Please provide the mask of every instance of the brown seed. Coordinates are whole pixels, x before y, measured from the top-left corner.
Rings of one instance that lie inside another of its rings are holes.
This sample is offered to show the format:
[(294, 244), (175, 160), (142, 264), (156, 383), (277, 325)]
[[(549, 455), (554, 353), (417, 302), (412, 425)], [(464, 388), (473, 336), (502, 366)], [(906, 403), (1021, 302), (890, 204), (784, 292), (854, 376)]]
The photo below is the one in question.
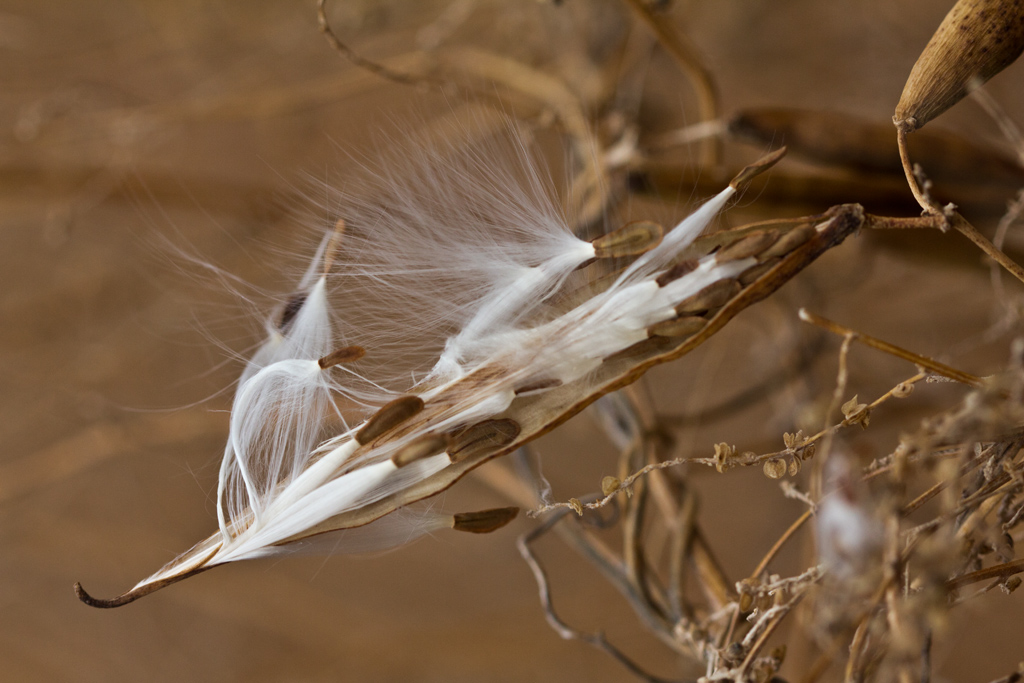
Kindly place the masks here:
[(596, 258), (613, 258), (633, 256), (645, 253), (659, 244), (663, 236), (664, 231), (661, 225), (650, 221), (641, 220), (628, 223), (623, 226), (592, 241)]
[(391, 461), (396, 467), (400, 468), (419, 460), (444, 452), (449, 444), (448, 437), (438, 434), (427, 434), (414, 440), (402, 447), (391, 456)]
[(786, 154), (787, 148), (783, 147), (759, 159), (752, 164), (746, 167), (730, 182), (730, 186), (738, 191), (741, 190), (758, 175), (769, 169), (777, 163)]
[(520, 424), (508, 418), (487, 420), (470, 426), (451, 435), (451, 442), (447, 452), (453, 463), (482, 454), (489, 450), (496, 450), (515, 441), (521, 430)]
[(774, 244), (764, 251), (759, 254), (758, 259), (762, 261), (773, 258), (785, 256), (804, 244), (817, 234), (815, 228), (810, 225), (803, 225), (790, 230), (782, 234)]
[(361, 445), (367, 444), (419, 413), (424, 408), (424, 402), (417, 396), (408, 395), (400, 397), (386, 404), (375, 413), (356, 434), (356, 440)]
[(1018, 0), (959, 0), (946, 16), (914, 65), (895, 111), (894, 122), (907, 133), (920, 128), (955, 104), (975, 88), (987, 81), (1017, 59), (1024, 49), (1024, 4)]
[(326, 369), (342, 363), (347, 363), (356, 361), (362, 358), (365, 354), (365, 349), (359, 346), (347, 346), (339, 349), (319, 359), (318, 363), (321, 369)]
[(715, 255), (716, 261), (720, 263), (747, 258), (759, 254), (774, 244), (778, 238), (778, 233), (766, 231), (758, 231), (745, 236), (719, 250)]
[(765, 261), (743, 272), (738, 279), (740, 284), (744, 286), (751, 284), (777, 265), (781, 260), (781, 258), (774, 258)]
[(738, 281), (727, 279), (713, 283), (696, 294), (686, 299), (675, 307), (675, 312), (681, 316), (717, 309), (731, 299), (742, 289)]
[(705, 318), (698, 316), (685, 316), (658, 323), (648, 328), (648, 334), (652, 336), (669, 337), (687, 337), (693, 335), (705, 326), (707, 322)]
[(307, 296), (306, 292), (300, 292), (292, 296), (285, 305), (278, 322), (278, 329), (283, 332), (287, 331), (291, 323), (302, 307), (306, 300)]
[(659, 287), (663, 287), (672, 282), (694, 271), (698, 266), (698, 261), (694, 259), (688, 259), (676, 264), (657, 277), (656, 281)]
[(535, 381), (514, 389), (515, 396), (521, 396), (539, 392), (550, 389), (562, 386), (563, 382), (556, 378)]
[(489, 533), (497, 530), (511, 522), (519, 513), (519, 507), (506, 507), (467, 513), (458, 513), (453, 516), (453, 530), (472, 533)]

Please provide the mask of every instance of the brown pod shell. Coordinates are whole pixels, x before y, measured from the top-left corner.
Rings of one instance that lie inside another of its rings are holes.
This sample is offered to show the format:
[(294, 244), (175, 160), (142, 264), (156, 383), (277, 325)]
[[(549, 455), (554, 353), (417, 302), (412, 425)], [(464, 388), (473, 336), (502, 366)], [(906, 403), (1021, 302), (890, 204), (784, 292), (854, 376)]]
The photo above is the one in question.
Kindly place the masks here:
[(676, 313), (681, 316), (702, 312), (718, 308), (723, 305), (739, 293), (741, 286), (736, 280), (726, 279), (714, 283), (706, 287), (696, 294), (684, 300), (675, 307)]
[(758, 231), (749, 234), (721, 248), (716, 254), (716, 262), (721, 263), (729, 261), (742, 259), (757, 255), (774, 244), (778, 237), (778, 233), (769, 231)]
[(661, 242), (664, 232), (663, 227), (656, 223), (644, 220), (631, 222), (611, 232), (597, 238), (591, 242), (595, 250), (595, 258), (614, 258), (640, 255), (655, 247)]
[(396, 467), (400, 468), (417, 461), (444, 452), (450, 443), (446, 435), (436, 434), (427, 434), (414, 440), (403, 446), (391, 456), (391, 461)]
[(907, 132), (918, 129), (957, 103), (973, 89), (987, 81), (1017, 59), (1024, 50), (1024, 0), (959, 0), (946, 16), (914, 65), (895, 111), (894, 122)]
[(701, 330), (707, 324), (707, 319), (699, 316), (685, 316), (661, 322), (654, 325), (648, 328), (648, 334), (654, 336), (669, 337), (673, 337), (677, 338), (690, 336)]
[(450, 439), (450, 444), (447, 450), (452, 462), (458, 462), (488, 450), (500, 448), (513, 442), (521, 431), (520, 424), (510, 418), (485, 420), (451, 434)]
[(369, 443), (422, 411), (424, 404), (423, 400), (417, 396), (408, 395), (400, 397), (386, 404), (375, 413), (356, 434), (356, 440), (361, 446)]
[(457, 531), (473, 533), (490, 533), (503, 527), (515, 519), (519, 512), (519, 507), (505, 507), (466, 513), (456, 513), (453, 517), (452, 528)]

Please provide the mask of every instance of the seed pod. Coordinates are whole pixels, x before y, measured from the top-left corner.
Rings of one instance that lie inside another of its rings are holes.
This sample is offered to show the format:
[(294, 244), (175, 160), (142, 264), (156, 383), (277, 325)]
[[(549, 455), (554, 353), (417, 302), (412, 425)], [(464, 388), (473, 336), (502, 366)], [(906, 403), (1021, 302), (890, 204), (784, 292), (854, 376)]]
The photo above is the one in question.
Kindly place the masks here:
[(660, 244), (664, 231), (662, 226), (654, 222), (641, 220), (631, 222), (609, 233), (592, 240), (596, 258), (613, 258), (640, 255)]
[(391, 457), (391, 461), (396, 467), (400, 468), (424, 458), (439, 454), (446, 450), (449, 441), (446, 436), (438, 434), (428, 434), (415, 439), (398, 450)]
[(452, 528), (457, 531), (472, 533), (489, 533), (497, 530), (511, 522), (519, 513), (519, 507), (506, 507), (467, 513), (458, 513), (453, 516)]
[(676, 337), (678, 338), (691, 336), (703, 328), (707, 321), (705, 318), (698, 316), (684, 316), (652, 325), (648, 330), (648, 334), (652, 336), (669, 337)]
[(778, 479), (784, 476), (787, 471), (787, 463), (781, 459), (772, 459), (764, 462), (763, 467), (763, 471), (766, 476), (772, 479)]
[(1024, 49), (1024, 3), (1019, 0), (959, 0), (942, 22), (914, 65), (895, 111), (894, 122), (906, 132), (912, 132), (941, 114), (968, 94), (970, 90), (984, 83), (1017, 59)]
[(447, 450), (452, 462), (458, 462), (488, 450), (500, 448), (513, 442), (522, 429), (516, 421), (509, 419), (494, 419), (484, 421), (470, 426), (451, 435), (451, 444)]
[(361, 446), (369, 443), (420, 412), (424, 406), (423, 400), (416, 396), (409, 395), (400, 397), (386, 404), (375, 413), (356, 434), (356, 440)]
[(621, 481), (616, 477), (608, 475), (603, 478), (601, 484), (602, 493), (606, 496), (610, 495), (619, 489), (621, 485)]
[(358, 346), (348, 346), (336, 350), (318, 360), (318, 363), (321, 369), (326, 369), (342, 363), (354, 362), (362, 358), (365, 354), (365, 349)]

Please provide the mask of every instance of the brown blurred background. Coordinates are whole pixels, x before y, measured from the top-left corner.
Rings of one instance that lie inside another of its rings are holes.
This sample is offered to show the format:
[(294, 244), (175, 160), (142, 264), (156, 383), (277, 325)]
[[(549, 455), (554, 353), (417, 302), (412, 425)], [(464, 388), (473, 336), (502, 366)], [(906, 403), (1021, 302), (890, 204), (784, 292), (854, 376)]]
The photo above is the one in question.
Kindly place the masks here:
[[(253, 309), (182, 256), (192, 253), (269, 293), (289, 290), (274, 251), (295, 247), (312, 212), (300, 197), (311, 184), (343, 180), (349, 154), (371, 153), (380, 129), (402, 130), (459, 108), (463, 97), (389, 83), (350, 65), (321, 39), (313, 2), (5, 2), (0, 6), (0, 388), (0, 679), (18, 681), (623, 681), (632, 677), (604, 654), (558, 638), (545, 624), (534, 583), (513, 542), (532, 522), (523, 518), (492, 536), (441, 534), (388, 554), (369, 557), (293, 558), (223, 567), (118, 610), (103, 613), (78, 604), (70, 588), (76, 579), (100, 597), (118, 594), (215, 529), (216, 475), (226, 431), (231, 383), (241, 368), (230, 357), (258, 340), (262, 324)], [(680, 454), (709, 455), (720, 440), (760, 453), (781, 448), (781, 434), (800, 424), (800, 410), (832, 391), (837, 342), (826, 338), (812, 372), (773, 381), (762, 397), (725, 417), (713, 410), (785, 366), (786, 353), (819, 343), (795, 318), (800, 305), (983, 376), (1004, 364), (1011, 332), (980, 338), (1000, 313), (987, 267), (967, 243), (953, 236), (925, 233), (889, 238), (865, 234), (831, 253), (772, 299), (746, 312), (700, 351), (647, 378), (659, 409), (686, 418), (678, 435)], [(909, 68), (951, 2), (676, 0), (669, 15), (697, 45), (718, 83), (726, 116), (743, 107), (771, 105), (840, 110), (887, 124)], [(348, 0), (330, 12), (336, 31), (363, 55), (386, 60), (433, 39), (440, 17), (465, 15), (443, 39), (446, 45), (475, 45), (571, 75), (574, 59), (601, 57), (602, 41), (640, 40), (644, 30), (613, 0), (564, 3)], [(692, 472), (708, 531), (727, 570), (738, 578), (748, 571), (801, 509), (758, 471)], [(667, 678), (695, 675), (643, 631), (627, 607), (591, 568), (552, 538), (539, 544), (561, 613), (581, 628), (605, 631), (621, 648)], [(936, 643), (936, 680), (986, 681), (1010, 671), (1024, 655), (1021, 597), (995, 593), (960, 610)], [(546, 469), (561, 500), (595, 491), (615, 459), (584, 414), (540, 443)], [(640, 88), (644, 126), (667, 131), (694, 118), (692, 89), (656, 47)], [(867, 457), (888, 452), (899, 429), (954, 403), (962, 394), (956, 387), (930, 386), (875, 418), (877, 425), (850, 445)], [(873, 397), (914, 372), (913, 368), (864, 348), (851, 353), (851, 390)], [(969, 101), (937, 123), (978, 142), (1002, 145), (996, 126)], [(748, 197), (730, 218), (797, 215), (826, 208), (814, 195), (769, 204)], [(508, 504), (472, 476), (442, 497), (452, 511)], [(988, 90), (1018, 122), (1024, 109), (1019, 63), (992, 82)], [(683, 215), (693, 181), (672, 202), (629, 202), (625, 211), (664, 220)], [(1012, 189), (975, 218), (989, 234)], [(729, 144), (726, 158), (744, 159), (763, 150)], [(801, 547), (796, 543), (779, 569), (799, 569)], [(799, 651), (781, 672), (800, 671)], [(886, 209), (912, 216), (910, 204)]]

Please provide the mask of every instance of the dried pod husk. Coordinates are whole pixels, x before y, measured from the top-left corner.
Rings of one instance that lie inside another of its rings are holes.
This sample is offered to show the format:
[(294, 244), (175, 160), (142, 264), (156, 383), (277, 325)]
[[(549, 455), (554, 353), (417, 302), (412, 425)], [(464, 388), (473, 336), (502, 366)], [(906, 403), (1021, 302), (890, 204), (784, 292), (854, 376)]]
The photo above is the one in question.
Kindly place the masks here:
[(597, 238), (591, 242), (594, 247), (596, 258), (614, 258), (636, 256), (645, 253), (659, 244), (664, 234), (663, 226), (650, 221), (641, 220), (631, 222), (611, 232)]
[(452, 461), (457, 462), (476, 455), (485, 450), (498, 449), (513, 442), (521, 431), (520, 425), (513, 420), (505, 418), (482, 421), (452, 434), (450, 445), (447, 451)]
[(458, 513), (453, 516), (452, 528), (457, 531), (472, 533), (490, 533), (503, 527), (515, 519), (519, 512), (519, 507), (506, 507), (467, 513)]
[(319, 368), (326, 369), (342, 363), (347, 363), (356, 361), (362, 358), (365, 354), (365, 349), (359, 346), (348, 346), (336, 350), (318, 360)]
[[(902, 178), (904, 174), (897, 143), (890, 124), (834, 111), (768, 107), (747, 109), (738, 113), (729, 123), (730, 133), (738, 139), (761, 147), (783, 140), (793, 155), (814, 163), (875, 176), (882, 174)], [(994, 184), (1019, 187), (1024, 171), (1015, 158), (998, 149), (985, 146), (946, 131), (937, 130), (918, 133), (908, 143), (909, 152), (915, 161), (927, 169), (929, 178), (936, 182), (987, 185)], [(789, 253), (779, 250), (773, 256)]]
[(439, 434), (427, 434), (414, 440), (403, 446), (391, 456), (391, 461), (395, 466), (400, 468), (419, 460), (444, 452), (450, 443), (447, 436)]
[(360, 445), (365, 445), (369, 443), (422, 411), (424, 406), (423, 400), (417, 396), (408, 395), (400, 397), (386, 404), (367, 420), (363, 427), (358, 431), (355, 438)]
[(621, 481), (617, 477), (611, 476), (605, 476), (602, 480), (601, 485), (602, 493), (606, 496), (610, 495), (619, 489), (621, 485)]
[(741, 289), (740, 283), (735, 280), (727, 279), (718, 281), (676, 305), (675, 310), (678, 315), (683, 316), (699, 313), (719, 308), (739, 293)]
[(779, 479), (785, 476), (788, 467), (786, 461), (780, 458), (765, 461), (763, 465), (763, 471), (766, 476), (772, 479)]
[(894, 123), (907, 133), (916, 130), (954, 105), (975, 88), (987, 81), (1017, 59), (1024, 50), (1024, 3), (1019, 0), (959, 0), (942, 22), (914, 65), (895, 111)]

